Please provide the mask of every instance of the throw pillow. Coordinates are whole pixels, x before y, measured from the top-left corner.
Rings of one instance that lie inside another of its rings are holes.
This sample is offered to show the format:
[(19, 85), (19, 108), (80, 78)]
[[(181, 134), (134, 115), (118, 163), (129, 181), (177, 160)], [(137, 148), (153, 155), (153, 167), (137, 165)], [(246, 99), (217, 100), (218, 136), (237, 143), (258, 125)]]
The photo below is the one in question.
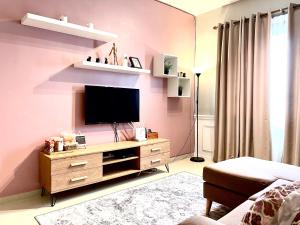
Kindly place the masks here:
[(300, 189), (296, 191), (295, 191), (290, 194), (285, 198), (283, 203), (278, 212), (277, 218), (274, 220), (275, 224), (284, 225), (289, 224), (298, 224), (300, 225)]
[(292, 182), (294, 183), (282, 185), (274, 188), (261, 195), (254, 203), (250, 208), (241, 221), (240, 225), (271, 225), (276, 218), (279, 209), (284, 201), (285, 197), (286, 197), (291, 193), (299, 189), (300, 189), (300, 182)]

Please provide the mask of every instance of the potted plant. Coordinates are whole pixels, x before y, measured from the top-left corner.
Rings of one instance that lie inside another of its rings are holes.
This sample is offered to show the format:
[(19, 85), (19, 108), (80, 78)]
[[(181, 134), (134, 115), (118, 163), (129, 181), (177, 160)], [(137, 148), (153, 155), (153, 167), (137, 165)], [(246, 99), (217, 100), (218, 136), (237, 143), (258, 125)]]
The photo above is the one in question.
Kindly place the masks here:
[(165, 59), (164, 62), (164, 74), (169, 74), (170, 70), (172, 67), (173, 66), (170, 61), (169, 61)]
[(178, 89), (178, 96), (182, 96), (183, 92), (183, 86), (179, 86)]

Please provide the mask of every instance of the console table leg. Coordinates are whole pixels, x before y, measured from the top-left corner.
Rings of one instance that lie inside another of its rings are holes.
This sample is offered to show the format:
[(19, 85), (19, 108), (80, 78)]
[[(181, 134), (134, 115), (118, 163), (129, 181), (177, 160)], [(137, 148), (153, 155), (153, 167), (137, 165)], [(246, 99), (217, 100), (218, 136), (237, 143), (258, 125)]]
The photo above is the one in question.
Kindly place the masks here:
[(51, 206), (53, 207), (55, 205), (56, 201), (56, 197), (52, 194), (50, 194), (51, 202)]
[(206, 216), (209, 216), (210, 210), (212, 205), (212, 201), (208, 199), (206, 199)]
[(169, 165), (167, 164), (165, 164), (166, 169), (169, 174)]

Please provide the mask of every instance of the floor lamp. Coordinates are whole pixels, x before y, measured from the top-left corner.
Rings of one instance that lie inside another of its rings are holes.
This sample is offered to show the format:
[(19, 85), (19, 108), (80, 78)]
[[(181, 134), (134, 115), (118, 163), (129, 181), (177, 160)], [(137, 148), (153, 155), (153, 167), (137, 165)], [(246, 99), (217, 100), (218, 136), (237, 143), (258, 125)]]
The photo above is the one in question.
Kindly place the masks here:
[(195, 68), (193, 71), (197, 77), (197, 83), (196, 100), (196, 129), (197, 127), (196, 134), (196, 142), (197, 156), (193, 157), (190, 158), (190, 161), (197, 162), (204, 162), (205, 160), (204, 158), (199, 156), (199, 152), (198, 139), (198, 128), (199, 124), (198, 117), (199, 111), (198, 107), (199, 93), (199, 78), (202, 72), (200, 68)]

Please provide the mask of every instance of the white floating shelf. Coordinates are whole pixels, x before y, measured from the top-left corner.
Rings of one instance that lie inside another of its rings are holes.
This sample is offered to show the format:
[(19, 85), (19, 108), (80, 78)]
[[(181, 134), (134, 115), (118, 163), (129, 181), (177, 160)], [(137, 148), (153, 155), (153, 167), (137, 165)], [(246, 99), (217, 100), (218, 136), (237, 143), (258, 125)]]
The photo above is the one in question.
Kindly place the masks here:
[(151, 72), (150, 70), (134, 68), (130, 67), (126, 67), (122, 66), (114, 65), (100, 63), (85, 61), (81, 61), (79, 62), (74, 64), (74, 67), (77, 68), (93, 70), (97, 70), (111, 72), (119, 73), (132, 74), (136, 74), (134, 75), (141, 74), (150, 74)]
[[(189, 98), (191, 95), (191, 82), (190, 78), (186, 77), (175, 77), (177, 78), (172, 78), (168, 79), (168, 97), (187, 98)], [(179, 87), (183, 88), (182, 89), (182, 92), (180, 96), (179, 93)]]
[(175, 78), (179, 76), (175, 75), (169, 75), (163, 74), (165, 75), (156, 75), (153, 77), (166, 78)]
[[(177, 69), (178, 59), (176, 56), (168, 54), (158, 54), (154, 56), (153, 65), (153, 76), (163, 78), (173, 78), (177, 77)], [(169, 62), (172, 66), (170, 69), (168, 74), (165, 74), (164, 68), (165, 62)]]
[(107, 42), (111, 41), (117, 38), (117, 35), (112, 33), (106, 32), (91, 28), (71, 23), (62, 21), (55, 19), (47, 17), (37, 15), (29, 13), (28, 13), (21, 19), (21, 24), (25, 25), (39, 28), (58, 32), (67, 34), (81, 37), (100, 41)]

